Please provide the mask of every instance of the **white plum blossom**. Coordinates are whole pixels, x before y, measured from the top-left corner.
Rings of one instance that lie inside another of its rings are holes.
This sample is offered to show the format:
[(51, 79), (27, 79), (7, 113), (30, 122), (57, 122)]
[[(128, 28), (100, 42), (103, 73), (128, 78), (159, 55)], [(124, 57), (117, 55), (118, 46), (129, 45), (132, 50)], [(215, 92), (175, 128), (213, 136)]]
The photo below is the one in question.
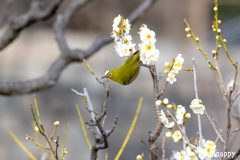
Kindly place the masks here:
[(155, 32), (148, 29), (146, 25), (144, 24), (143, 24), (140, 29), (139, 35), (140, 33), (141, 44), (139, 44), (140, 55), (140, 59), (142, 62), (142, 63), (147, 65), (150, 66), (156, 63), (158, 60), (160, 53), (158, 49), (156, 49), (155, 44), (156, 41), (155, 36)]
[(216, 150), (216, 146), (214, 142), (209, 140), (207, 140), (204, 145), (206, 154), (207, 154), (207, 158), (212, 158)]
[(114, 38), (114, 41), (117, 42), (120, 40), (119, 33), (116, 31), (112, 31), (111, 33), (111, 37)]
[(117, 55), (121, 57), (125, 56), (129, 56), (133, 53), (135, 52), (135, 43), (132, 43), (132, 36), (130, 35), (129, 34), (131, 27), (130, 23), (128, 19), (123, 19), (122, 21), (122, 17), (123, 16), (119, 15), (113, 20), (113, 30), (111, 34), (111, 37), (114, 38), (115, 42), (115, 50)]
[[(168, 76), (166, 80), (171, 84), (174, 84), (172, 83), (176, 82), (176, 80), (175, 75), (179, 73), (179, 72), (182, 68), (182, 65), (184, 61), (184, 59), (183, 59), (181, 54), (177, 54), (179, 55), (175, 58), (175, 61), (172, 67), (170, 73), (169, 71)], [(170, 67), (170, 65), (167, 61), (165, 64), (166, 67)]]
[(198, 146), (197, 148), (197, 152), (200, 159), (202, 160), (206, 158), (207, 157), (207, 153), (206, 152), (202, 147)]
[(182, 135), (180, 131), (178, 130), (176, 131), (172, 134), (172, 137), (175, 143), (177, 143), (181, 138), (182, 140)]
[(129, 20), (128, 19), (124, 19), (123, 22), (123, 28), (127, 35), (128, 33), (129, 35), (129, 33), (131, 29), (131, 25)]
[(166, 117), (165, 112), (164, 114), (163, 110), (161, 110), (161, 114), (160, 117), (162, 121), (162, 123), (167, 124), (169, 124), (169, 122), (167, 118)]
[(122, 38), (123, 40), (123, 44), (130, 44), (132, 41), (132, 36), (130, 35), (126, 35)]
[(169, 71), (168, 76), (166, 80), (171, 84), (174, 84), (172, 83), (176, 82), (175, 74), (171, 72), (170, 73)]
[(143, 24), (140, 29), (140, 33), (139, 31), (140, 35), (140, 38), (143, 43), (154, 43), (152, 44), (156, 43), (155, 34), (155, 32), (147, 28), (147, 25)]
[[(173, 121), (169, 123), (169, 122), (165, 114), (161, 108), (160, 118), (161, 122), (165, 125), (165, 127), (169, 128), (173, 128), (173, 127), (175, 124), (175, 122)], [(156, 101), (156, 105), (157, 103), (159, 101)]]
[(186, 154), (186, 152), (182, 150), (181, 152), (182, 153), (178, 152), (174, 154), (174, 159), (179, 160), (190, 160), (189, 156)]
[(175, 72), (175, 74), (179, 73), (177, 72), (182, 69), (182, 63), (181, 65), (180, 61), (175, 61), (174, 66), (173, 64), (173, 68)]
[(200, 103), (199, 104), (199, 99), (193, 99), (191, 103), (190, 107), (193, 111), (195, 114), (199, 114), (203, 115), (205, 110), (205, 106)]
[(170, 122), (169, 124), (165, 124), (165, 127), (170, 128), (174, 128), (172, 127), (176, 124), (175, 123), (174, 121)]
[(129, 44), (131, 53), (135, 53), (136, 52), (135, 45), (137, 44), (133, 43), (131, 43)]
[(181, 119), (179, 120), (177, 120), (178, 125), (179, 124), (183, 124), (183, 120)]
[(207, 159), (208, 158), (212, 158), (213, 157), (215, 153), (215, 149), (207, 148), (204, 149), (204, 150), (206, 154)]
[(184, 60), (185, 59), (181, 56), (183, 55), (179, 53), (175, 59), (175, 61), (180, 61), (181, 64), (183, 64)]
[[(131, 29), (131, 25), (128, 19), (123, 19), (121, 15), (118, 15), (118, 16), (114, 18), (112, 27), (113, 29), (111, 33), (111, 37), (114, 38), (115, 42), (115, 50), (118, 56), (122, 57), (125, 56), (129, 56), (136, 51), (135, 47), (136, 43), (132, 43), (132, 38), (129, 34), (129, 33)], [(141, 44), (139, 44), (140, 58), (142, 64), (150, 66), (154, 64), (158, 61), (160, 53), (158, 49), (156, 49), (155, 44), (156, 43), (155, 32), (151, 30), (146, 26), (148, 25), (143, 24), (140, 28), (140, 33), (139, 31), (141, 42)]]
[(207, 140), (204, 144), (205, 147), (207, 148), (214, 149), (215, 151), (216, 147), (216, 146), (214, 142), (209, 140)]
[(184, 61), (184, 59), (183, 59), (181, 54), (177, 54), (179, 55), (175, 58), (175, 61), (173, 65), (173, 70), (175, 70), (175, 74), (179, 73), (178, 72), (176, 72), (182, 69), (182, 65)]
[(124, 45), (117, 45), (117, 55), (121, 57), (126, 56), (132, 55), (131, 54), (130, 48), (132, 47), (126, 44), (122, 44)]
[(186, 152), (190, 159), (191, 160), (198, 160), (198, 158), (194, 152), (193, 152), (189, 146), (186, 148)]
[(178, 105), (177, 107), (176, 116), (178, 124), (182, 124), (183, 122), (184, 116), (186, 112), (185, 106), (184, 108), (182, 105)]
[[(148, 48), (147, 50), (141, 50), (141, 47), (140, 49), (140, 59), (142, 62), (142, 63), (147, 65), (150, 66), (156, 63), (158, 60), (160, 53), (158, 49), (153, 50), (153, 49)], [(146, 48), (144, 47), (146, 46), (142, 45), (143, 48)], [(151, 45), (148, 45), (148, 47), (151, 47)]]
[(114, 18), (113, 22), (113, 26), (112, 24), (113, 28), (117, 26), (121, 23), (121, 15), (118, 15), (118, 16)]

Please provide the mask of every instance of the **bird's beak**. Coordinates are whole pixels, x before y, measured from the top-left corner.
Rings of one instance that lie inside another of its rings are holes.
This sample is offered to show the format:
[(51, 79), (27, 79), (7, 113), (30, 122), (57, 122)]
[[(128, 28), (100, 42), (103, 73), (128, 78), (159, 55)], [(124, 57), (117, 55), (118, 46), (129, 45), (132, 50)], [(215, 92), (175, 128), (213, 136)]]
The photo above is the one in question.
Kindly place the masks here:
[(101, 79), (106, 78), (106, 76), (102, 76), (104, 77), (101, 77)]

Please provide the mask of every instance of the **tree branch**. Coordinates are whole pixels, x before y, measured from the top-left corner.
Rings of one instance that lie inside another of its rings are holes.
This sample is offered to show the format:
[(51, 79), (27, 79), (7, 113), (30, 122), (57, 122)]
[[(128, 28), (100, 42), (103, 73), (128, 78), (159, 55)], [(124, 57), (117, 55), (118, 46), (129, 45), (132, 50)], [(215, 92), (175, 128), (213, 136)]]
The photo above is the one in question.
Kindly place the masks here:
[[(160, 135), (162, 131), (164, 124), (160, 121), (159, 117), (160, 113), (158, 106), (154, 105), (156, 120), (156, 127), (154, 131), (155, 132), (151, 132), (150, 130), (148, 137), (149, 135), (148, 146), (151, 157), (151, 160), (157, 160), (158, 158), (158, 149), (154, 144), (157, 139)], [(157, 76), (156, 66), (154, 65), (153, 65), (149, 67), (149, 71), (150, 71), (153, 82), (154, 101), (155, 103), (158, 100), (160, 92), (159, 89), (159, 80)]]
[(60, 3), (61, 5), (62, 0), (52, 0), (52, 1), (46, 9), (42, 9), (42, 2), (38, 1), (32, 1), (30, 8), (27, 12), (19, 16), (15, 16), (11, 17), (10, 22), (9, 20), (9, 25), (7, 29), (2, 36), (0, 40), (0, 50), (4, 49), (6, 47), (17, 38), (21, 31), (25, 28), (41, 20), (46, 20), (53, 16), (56, 12), (59, 7)]
[(11, 6), (12, 8), (12, 5), (15, 0), (5, 0), (3, 7), (2, 6), (3, 9), (0, 15), (0, 27), (2, 27), (4, 23), (5, 23), (8, 18), (8, 11), (9, 13)]
[[(193, 72), (194, 82), (195, 96), (196, 99), (199, 99), (197, 87), (197, 82), (196, 67), (195, 60), (193, 57), (192, 61), (193, 59)], [(202, 147), (203, 147), (202, 140), (202, 134), (201, 119), (200, 114), (198, 114), (198, 122), (199, 136), (199, 143), (200, 141), (199, 145)]]

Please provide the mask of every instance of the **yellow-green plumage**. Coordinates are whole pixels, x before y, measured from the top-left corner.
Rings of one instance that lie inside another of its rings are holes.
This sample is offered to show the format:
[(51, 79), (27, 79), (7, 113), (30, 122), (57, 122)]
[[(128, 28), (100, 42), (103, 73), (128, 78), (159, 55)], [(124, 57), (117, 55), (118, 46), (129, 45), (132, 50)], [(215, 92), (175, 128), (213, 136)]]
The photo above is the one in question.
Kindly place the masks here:
[(106, 78), (110, 79), (123, 85), (127, 85), (133, 82), (137, 77), (139, 73), (140, 69), (140, 55), (139, 51), (137, 51), (126, 59), (126, 60), (120, 68), (114, 69), (110, 71), (106, 74)]

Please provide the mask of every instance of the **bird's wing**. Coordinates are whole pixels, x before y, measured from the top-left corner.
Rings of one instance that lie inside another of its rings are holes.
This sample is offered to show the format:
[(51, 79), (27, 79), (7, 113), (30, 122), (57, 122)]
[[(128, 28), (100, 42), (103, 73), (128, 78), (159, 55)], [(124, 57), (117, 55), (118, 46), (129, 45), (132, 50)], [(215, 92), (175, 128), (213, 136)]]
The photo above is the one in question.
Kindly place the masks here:
[(128, 58), (124, 63), (126, 64), (130, 63), (133, 59), (139, 52), (139, 50), (138, 50), (130, 56)]

